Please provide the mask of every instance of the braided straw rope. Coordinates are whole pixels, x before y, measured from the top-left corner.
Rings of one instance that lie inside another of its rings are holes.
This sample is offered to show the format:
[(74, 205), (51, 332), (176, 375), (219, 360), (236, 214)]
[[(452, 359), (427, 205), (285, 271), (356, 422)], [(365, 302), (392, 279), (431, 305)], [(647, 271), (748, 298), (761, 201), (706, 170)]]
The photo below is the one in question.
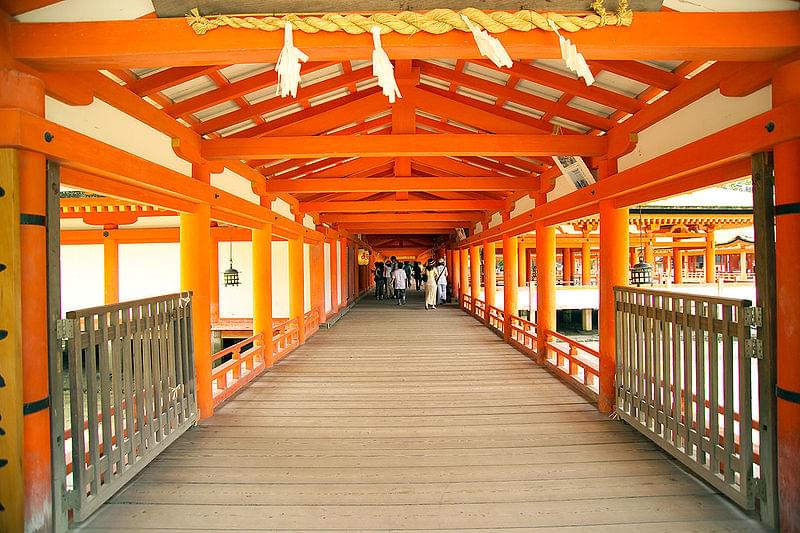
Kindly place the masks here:
[(460, 15), (465, 15), (471, 22), (494, 34), (513, 30), (525, 32), (536, 30), (553, 31), (548, 22), (553, 21), (561, 30), (569, 32), (592, 29), (608, 25), (631, 26), (633, 14), (629, 9), (627, 0), (621, 0), (617, 13), (608, 13), (603, 6), (603, 0), (595, 0), (592, 7), (596, 13), (582, 16), (563, 15), (549, 12), (543, 13), (527, 10), (513, 12), (486, 12), (473, 8), (467, 8), (458, 12), (448, 9), (436, 9), (423, 13), (405, 11), (397, 13), (378, 13), (366, 16), (359, 14), (326, 14), (322, 16), (301, 16), (290, 14), (280, 17), (231, 16), (223, 15), (212, 17), (201, 16), (196, 8), (186, 18), (190, 27), (199, 35), (223, 26), (270, 31), (284, 30), (286, 22), (292, 22), (294, 30), (309, 33), (344, 31), (349, 34), (369, 33), (373, 27), (378, 26), (383, 34), (394, 32), (406, 35), (422, 32), (433, 34), (442, 34), (455, 30), (466, 32), (470, 31)]

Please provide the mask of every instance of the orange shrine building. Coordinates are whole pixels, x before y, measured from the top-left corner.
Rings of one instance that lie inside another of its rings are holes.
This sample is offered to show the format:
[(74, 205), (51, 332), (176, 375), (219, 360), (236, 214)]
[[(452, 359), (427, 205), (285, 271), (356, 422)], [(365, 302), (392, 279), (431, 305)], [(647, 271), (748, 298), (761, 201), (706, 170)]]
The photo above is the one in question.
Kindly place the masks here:
[(82, 531), (499, 531), (506, 530), (665, 531), (800, 531), (800, 4), (795, 0), (553, 0), (475, 2), (356, 0), (346, 3), (305, 0), (0, 0), (0, 532)]

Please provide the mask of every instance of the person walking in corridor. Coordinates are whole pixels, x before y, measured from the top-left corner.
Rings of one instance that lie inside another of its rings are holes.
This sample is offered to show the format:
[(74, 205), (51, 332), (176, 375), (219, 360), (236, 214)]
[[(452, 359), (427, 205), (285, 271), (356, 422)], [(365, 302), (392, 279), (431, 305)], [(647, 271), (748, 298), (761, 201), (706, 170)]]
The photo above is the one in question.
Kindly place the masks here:
[(437, 284), (438, 304), (444, 304), (447, 300), (447, 280), (448, 272), (444, 259), (439, 259), (438, 265), (435, 269), (435, 275)]
[(436, 309), (437, 297), (437, 285), (438, 287), (436, 276), (437, 271), (434, 264), (433, 259), (429, 259), (425, 267), (425, 271), (423, 276), (425, 292), (425, 308), (426, 310), (430, 308)]
[(392, 274), (392, 281), (394, 286), (395, 296), (399, 305), (404, 305), (406, 300), (405, 291), (408, 285), (408, 278), (402, 264), (396, 262), (395, 269)]

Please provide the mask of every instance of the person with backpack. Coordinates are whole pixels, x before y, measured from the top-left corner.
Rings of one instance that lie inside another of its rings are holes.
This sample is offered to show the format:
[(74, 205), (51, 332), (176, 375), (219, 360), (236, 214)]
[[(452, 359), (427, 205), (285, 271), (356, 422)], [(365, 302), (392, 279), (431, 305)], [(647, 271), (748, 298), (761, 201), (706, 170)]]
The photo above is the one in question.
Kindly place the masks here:
[(381, 300), (385, 298), (386, 288), (386, 279), (384, 276), (384, 266), (382, 262), (376, 262), (374, 266), (375, 266), (374, 275), (374, 280), (376, 285), (375, 294), (376, 300)]
[(435, 270), (436, 272), (435, 276), (436, 278), (437, 284), (438, 304), (444, 304), (447, 300), (447, 278), (448, 272), (444, 259), (439, 259), (438, 264)]

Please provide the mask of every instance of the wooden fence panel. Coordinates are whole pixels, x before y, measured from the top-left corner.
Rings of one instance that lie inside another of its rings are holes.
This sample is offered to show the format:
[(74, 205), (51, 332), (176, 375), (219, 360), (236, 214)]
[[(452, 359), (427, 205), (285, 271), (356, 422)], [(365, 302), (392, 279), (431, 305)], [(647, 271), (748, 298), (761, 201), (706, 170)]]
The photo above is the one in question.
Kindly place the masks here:
[(170, 295), (69, 312), (63, 326), (67, 343), (68, 365), (54, 382), (67, 385), (62, 394), (53, 394), (53, 401), (70, 408), (69, 424), (64, 432), (63, 449), (55, 457), (64, 461), (56, 471), (66, 472), (66, 492), (63, 497), (65, 509), (71, 512), (74, 522), (83, 521), (171, 443), (198, 420), (191, 324), (191, 292)]

